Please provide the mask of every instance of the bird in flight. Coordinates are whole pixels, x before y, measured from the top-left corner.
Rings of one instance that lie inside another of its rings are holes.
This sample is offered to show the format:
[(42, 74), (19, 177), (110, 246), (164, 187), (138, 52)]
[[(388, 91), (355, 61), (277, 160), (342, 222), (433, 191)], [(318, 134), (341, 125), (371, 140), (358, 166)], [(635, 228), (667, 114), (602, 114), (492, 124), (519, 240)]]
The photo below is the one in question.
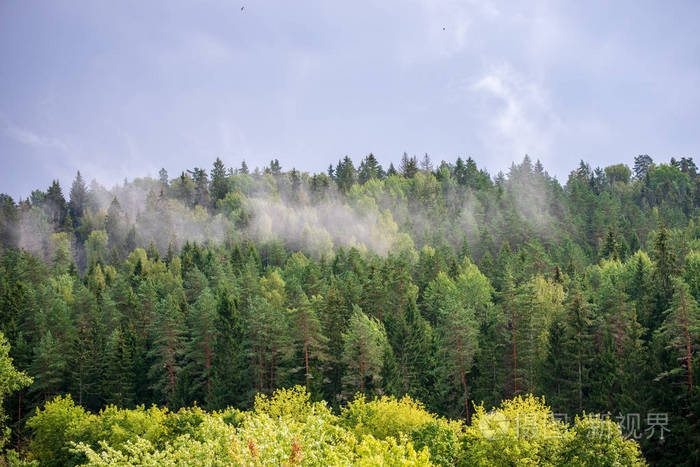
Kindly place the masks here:
[(245, 6), (241, 6), (241, 9), (239, 10), (244, 11)]

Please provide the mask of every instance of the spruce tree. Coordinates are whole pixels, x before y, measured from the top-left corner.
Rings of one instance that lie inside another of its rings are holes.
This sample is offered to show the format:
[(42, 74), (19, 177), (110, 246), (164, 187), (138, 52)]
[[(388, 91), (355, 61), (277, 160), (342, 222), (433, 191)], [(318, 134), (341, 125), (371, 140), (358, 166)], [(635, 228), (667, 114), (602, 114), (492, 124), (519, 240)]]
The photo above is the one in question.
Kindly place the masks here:
[(223, 199), (229, 191), (229, 184), (224, 165), (220, 158), (217, 158), (213, 165), (210, 176), (210, 184), (209, 191), (211, 195), (211, 202), (213, 207), (215, 207), (217, 201)]
[(152, 345), (148, 355), (151, 365), (148, 376), (157, 401), (174, 407), (177, 401), (176, 386), (179, 374), (182, 367), (182, 358), (184, 350), (184, 332), (183, 328), (184, 318), (179, 306), (173, 296), (169, 295), (159, 301), (151, 325), (151, 333), (153, 337)]
[(343, 378), (344, 393), (349, 396), (357, 391), (367, 395), (373, 393), (379, 385), (381, 378), (380, 374), (388, 344), (383, 326), (376, 320), (367, 316), (358, 306), (354, 305), (352, 315), (349, 320), (347, 331), (342, 334), (343, 347), (342, 354), (342, 361), (346, 369)]
[(83, 178), (78, 170), (70, 190), (70, 195), (68, 205), (68, 211), (75, 225), (77, 226), (82, 218), (85, 211), (88, 207), (89, 203), (87, 187)]
[(221, 287), (217, 294), (216, 310), (217, 314), (215, 326), (218, 332), (215, 336), (212, 369), (212, 394), (211, 407), (220, 409), (233, 405), (239, 405), (244, 402), (248, 388), (246, 383), (245, 358), (243, 353), (244, 339), (244, 322), (231, 293)]
[(678, 277), (673, 283), (674, 291), (670, 307), (665, 313), (665, 319), (659, 331), (667, 343), (668, 347), (676, 354), (680, 365), (673, 369), (671, 373), (685, 373), (687, 391), (692, 395), (694, 386), (693, 375), (693, 357), (700, 338), (700, 313), (696, 301), (690, 293), (688, 285)]

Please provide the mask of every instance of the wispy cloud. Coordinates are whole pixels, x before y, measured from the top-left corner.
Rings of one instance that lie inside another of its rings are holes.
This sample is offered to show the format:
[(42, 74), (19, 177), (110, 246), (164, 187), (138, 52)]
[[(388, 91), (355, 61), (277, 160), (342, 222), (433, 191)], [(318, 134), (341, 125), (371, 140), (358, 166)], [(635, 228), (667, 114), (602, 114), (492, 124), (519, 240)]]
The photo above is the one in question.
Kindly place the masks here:
[(482, 76), (470, 86), (470, 91), (476, 94), (477, 98), (484, 110), (484, 115), (491, 115), (485, 119), (486, 127), (482, 136), (490, 146), (496, 144), (516, 158), (528, 153), (534, 157), (546, 160), (550, 154), (551, 145), (562, 125), (561, 120), (553, 108), (546, 92), (543, 87), (533, 80), (529, 80), (514, 71), (507, 64), (492, 70)]
[(17, 125), (4, 116), (0, 115), (0, 120), (3, 125), (3, 130), (6, 135), (18, 142), (25, 145), (36, 148), (55, 149), (67, 152), (69, 151), (69, 146), (66, 141), (58, 137), (41, 133), (31, 129)]

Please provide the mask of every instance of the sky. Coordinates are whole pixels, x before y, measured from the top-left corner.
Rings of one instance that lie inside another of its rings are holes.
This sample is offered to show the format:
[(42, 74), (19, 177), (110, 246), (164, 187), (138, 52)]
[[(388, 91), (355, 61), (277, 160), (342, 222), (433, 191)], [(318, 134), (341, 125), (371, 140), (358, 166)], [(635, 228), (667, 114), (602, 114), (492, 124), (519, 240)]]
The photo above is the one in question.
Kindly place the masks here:
[(66, 196), (76, 171), (107, 186), (167, 169), (172, 178), (190, 167), (210, 168), (216, 157), (237, 168), (244, 159), (250, 167), (263, 167), (276, 157), (284, 168), (321, 172), (347, 154), (357, 163), (372, 151), (382, 164), (397, 163), (404, 152), (420, 157), (427, 152), (435, 162), (469, 156), (493, 175), (530, 154), (563, 183), (581, 159), (600, 167), (622, 162), (631, 165), (636, 154), (648, 154), (658, 161), (697, 155), (700, 141), (700, 1), (482, 1), (378, 0), (374, 1), (240, 0), (137, 1), (75, 0), (1, 0), (0, 5), (0, 190), (18, 200), (58, 179)]

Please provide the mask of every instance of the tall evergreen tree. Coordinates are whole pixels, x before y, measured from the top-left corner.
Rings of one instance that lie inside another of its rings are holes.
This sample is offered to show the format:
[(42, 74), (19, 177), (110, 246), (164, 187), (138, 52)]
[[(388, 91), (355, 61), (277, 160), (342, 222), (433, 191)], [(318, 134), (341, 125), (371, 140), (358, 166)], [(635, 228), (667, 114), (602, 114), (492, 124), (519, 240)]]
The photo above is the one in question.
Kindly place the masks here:
[(680, 365), (671, 372), (685, 372), (688, 391), (692, 396), (694, 386), (693, 375), (693, 357), (700, 338), (700, 313), (696, 301), (690, 293), (688, 285), (681, 279), (677, 278), (673, 283), (674, 290), (670, 308), (666, 311), (664, 321), (659, 331), (671, 349), (677, 354)]
[(240, 405), (244, 402), (247, 395), (245, 363), (245, 359), (243, 354), (244, 336), (243, 320), (231, 293), (222, 288), (217, 292), (217, 320), (215, 326), (218, 331), (214, 344), (212, 371), (212, 398), (211, 405), (215, 408), (222, 408), (233, 405)]
[(377, 320), (367, 317), (356, 304), (349, 321), (347, 330), (342, 337), (343, 343), (342, 360), (346, 368), (343, 380), (346, 394), (350, 395), (356, 391), (367, 394), (376, 390), (380, 382), (380, 373), (388, 344), (383, 326)]
[(413, 178), (418, 171), (418, 164), (417, 160), (415, 156), (409, 157), (405, 151), (401, 160), (399, 171), (404, 178)]
[(157, 400), (162, 403), (166, 403), (171, 407), (176, 406), (176, 390), (177, 380), (182, 367), (182, 358), (184, 350), (184, 332), (183, 327), (184, 316), (173, 296), (167, 296), (158, 302), (154, 318), (151, 324), (151, 332), (153, 336), (153, 342), (149, 353), (149, 357), (152, 363), (148, 375)]
[(187, 364), (185, 368), (193, 377), (192, 384), (188, 389), (194, 400), (204, 401), (209, 407), (212, 403), (214, 398), (212, 384), (215, 358), (216, 342), (219, 338), (220, 329), (217, 328), (217, 299), (207, 286), (200, 294), (187, 317), (189, 331), (190, 336), (185, 348)]
[(213, 165), (210, 176), (210, 184), (209, 191), (211, 195), (211, 201), (213, 206), (215, 207), (217, 201), (223, 199), (229, 191), (229, 185), (225, 167), (221, 159), (217, 157)]
[(68, 209), (70, 215), (75, 225), (79, 224), (85, 211), (89, 205), (89, 196), (87, 187), (79, 171), (78, 171), (71, 187), (69, 198)]

